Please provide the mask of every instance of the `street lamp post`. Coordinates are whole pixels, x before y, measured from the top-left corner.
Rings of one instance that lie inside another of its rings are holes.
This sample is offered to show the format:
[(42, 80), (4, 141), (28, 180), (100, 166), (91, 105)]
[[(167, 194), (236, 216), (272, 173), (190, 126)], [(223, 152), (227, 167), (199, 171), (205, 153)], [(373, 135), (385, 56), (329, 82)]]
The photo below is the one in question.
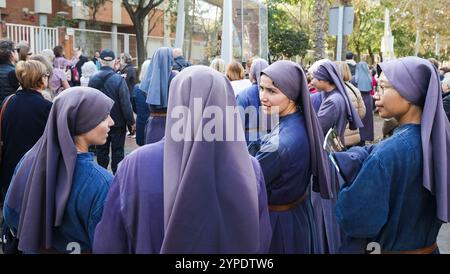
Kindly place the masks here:
[(383, 52), (383, 59), (386, 61), (390, 60), (394, 58), (394, 48), (393, 46), (394, 42), (394, 38), (392, 35), (390, 27), (390, 17), (388, 8), (385, 8), (385, 16), (384, 20), (385, 26), (384, 35), (382, 39), (381, 51)]

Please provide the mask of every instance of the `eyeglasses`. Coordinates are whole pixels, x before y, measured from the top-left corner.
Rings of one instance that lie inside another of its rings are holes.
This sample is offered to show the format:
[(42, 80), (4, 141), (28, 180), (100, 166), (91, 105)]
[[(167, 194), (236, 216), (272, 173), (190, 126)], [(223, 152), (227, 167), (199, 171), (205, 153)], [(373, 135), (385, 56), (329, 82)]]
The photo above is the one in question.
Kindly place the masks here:
[(45, 77), (49, 78), (50, 74), (48, 73), (45, 74), (41, 77)]

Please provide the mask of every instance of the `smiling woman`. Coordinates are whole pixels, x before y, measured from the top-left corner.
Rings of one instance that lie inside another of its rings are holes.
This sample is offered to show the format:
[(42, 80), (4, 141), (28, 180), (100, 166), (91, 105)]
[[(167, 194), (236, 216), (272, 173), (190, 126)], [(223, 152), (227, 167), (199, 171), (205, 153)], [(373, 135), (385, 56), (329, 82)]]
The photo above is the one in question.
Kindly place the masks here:
[(327, 157), (321, 147), (323, 140), (323, 134), (320, 129), (319, 122), (313, 109), (311, 103), (305, 75), (301, 67), (291, 61), (278, 61), (263, 70), (260, 82), (260, 97), (263, 110), (266, 114), (279, 114), (279, 121), (268, 135), (262, 136), (259, 148), (255, 155), (261, 166), (265, 178), (269, 205), (269, 210), (273, 234), (269, 253), (315, 253), (319, 252), (318, 232), (315, 224), (312, 205), (309, 197), (311, 177), (315, 174), (314, 189), (321, 192), (324, 198), (329, 198), (329, 182)]

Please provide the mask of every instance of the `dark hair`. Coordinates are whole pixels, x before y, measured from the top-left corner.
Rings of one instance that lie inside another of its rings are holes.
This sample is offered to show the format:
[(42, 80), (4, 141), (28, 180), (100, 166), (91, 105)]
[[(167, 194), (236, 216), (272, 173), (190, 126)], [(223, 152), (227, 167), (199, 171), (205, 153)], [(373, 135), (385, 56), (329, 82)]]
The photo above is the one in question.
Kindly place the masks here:
[(26, 61), (29, 56), (30, 54), (31, 56), (30, 48), (29, 44), (26, 42), (20, 42), (17, 46), (18, 51), (19, 55), (19, 60), (24, 61)]
[(439, 70), (439, 62), (434, 58), (429, 58), (428, 60), (434, 65), (437, 70)]
[(55, 46), (53, 50), (55, 57), (55, 58), (59, 57), (63, 57), (64, 49), (62, 46)]
[(353, 59), (354, 58), (354, 54), (351, 52), (347, 52), (346, 57), (346, 59)]
[(12, 55), (15, 49), (15, 44), (13, 41), (9, 40), (1, 40), (0, 43), (0, 64), (5, 64), (10, 62), (11, 55)]

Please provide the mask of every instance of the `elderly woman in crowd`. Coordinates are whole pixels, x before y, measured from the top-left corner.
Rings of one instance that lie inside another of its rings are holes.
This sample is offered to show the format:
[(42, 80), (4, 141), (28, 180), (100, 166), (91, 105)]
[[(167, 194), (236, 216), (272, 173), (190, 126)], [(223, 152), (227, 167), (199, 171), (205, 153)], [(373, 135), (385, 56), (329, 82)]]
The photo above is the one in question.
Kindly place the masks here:
[(81, 68), (82, 75), (80, 79), (81, 86), (87, 87), (89, 83), (90, 77), (94, 75), (98, 71), (96, 66), (93, 61), (89, 61), (84, 64), (83, 65)]
[(0, 169), (0, 180), (3, 198), (10, 183), (15, 168), (17, 164), (24, 155), (39, 139), (43, 133), (46, 125), (52, 103), (45, 99), (43, 95), (48, 84), (49, 72), (45, 65), (39, 61), (31, 60), (26, 61), (20, 61), (16, 66), (16, 75), (20, 83), (21, 87), (16, 93), (6, 98), (3, 103), (4, 110), (1, 125), (1, 140), (3, 141), (2, 154), (2, 159)]
[[(52, 74), (51, 75), (49, 81), (49, 87), (52, 93), (52, 97), (54, 97), (60, 93), (62, 91), (70, 87), (69, 83), (67, 80), (64, 69), (62, 69), (58, 67), (53, 66)], [(55, 56), (52, 50), (48, 49), (44, 49), (41, 54), (45, 56), (53, 63), (55, 59)]]

